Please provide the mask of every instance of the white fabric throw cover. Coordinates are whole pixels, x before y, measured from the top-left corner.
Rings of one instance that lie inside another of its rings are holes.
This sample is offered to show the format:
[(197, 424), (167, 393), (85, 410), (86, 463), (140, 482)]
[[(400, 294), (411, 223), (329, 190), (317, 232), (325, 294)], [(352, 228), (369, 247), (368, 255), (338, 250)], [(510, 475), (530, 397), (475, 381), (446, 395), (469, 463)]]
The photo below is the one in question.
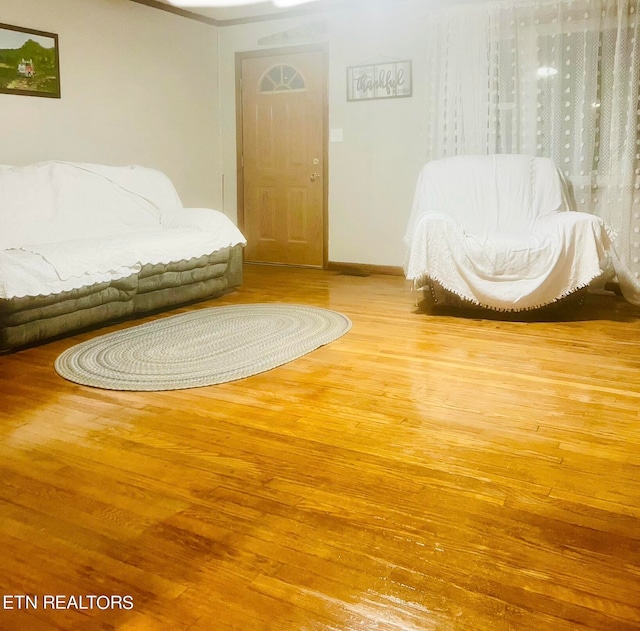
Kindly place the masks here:
[(608, 268), (612, 259), (618, 265), (606, 227), (600, 218), (586, 213), (569, 211), (565, 184), (552, 160), (521, 155), (458, 156), (430, 162), (423, 169), (418, 180), (413, 207), (405, 238), (408, 254), (405, 267), (406, 276), (418, 290), (431, 278), (453, 293), (475, 304), (498, 310), (517, 311), (540, 307), (554, 302), (589, 284)]
[(54, 161), (25, 166), (0, 166), (0, 299), (55, 294), (95, 284), (121, 279), (138, 272), (144, 264), (167, 264), (201, 256), (246, 242), (243, 235), (223, 213), (211, 209), (184, 208), (176, 190), (168, 177), (157, 170), (136, 166), (119, 167)]

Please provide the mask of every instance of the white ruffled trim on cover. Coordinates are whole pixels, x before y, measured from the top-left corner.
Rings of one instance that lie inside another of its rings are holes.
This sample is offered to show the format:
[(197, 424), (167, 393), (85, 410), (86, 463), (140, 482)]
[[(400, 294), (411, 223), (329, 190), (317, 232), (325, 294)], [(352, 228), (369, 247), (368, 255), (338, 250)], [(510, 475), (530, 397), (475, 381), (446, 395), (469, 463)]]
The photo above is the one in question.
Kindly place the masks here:
[(600, 275), (596, 275), (587, 282), (585, 282), (561, 294), (552, 300), (531, 306), (516, 308), (512, 308), (498, 307), (481, 302), (476, 299), (471, 299), (452, 288), (448, 287), (446, 283), (439, 279), (432, 276), (424, 276), (419, 279), (414, 280), (412, 290), (418, 291), (427, 289), (427, 281), (436, 282), (445, 290), (454, 295), (464, 302), (470, 303), (475, 306), (502, 313), (515, 313), (531, 311), (551, 305), (560, 301), (583, 289), (587, 288)]

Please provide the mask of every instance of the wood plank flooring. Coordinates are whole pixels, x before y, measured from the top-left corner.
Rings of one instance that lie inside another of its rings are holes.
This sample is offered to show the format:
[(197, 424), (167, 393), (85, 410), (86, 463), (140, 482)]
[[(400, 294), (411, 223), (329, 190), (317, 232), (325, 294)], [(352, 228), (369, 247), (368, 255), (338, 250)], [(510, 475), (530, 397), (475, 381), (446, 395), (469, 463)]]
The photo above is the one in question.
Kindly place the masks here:
[(135, 323), (122, 323), (0, 357), (0, 630), (96, 629), (186, 631), (498, 631), (639, 630), (640, 622), (640, 311), (616, 297), (588, 296), (581, 311), (555, 313), (541, 321), (509, 321), (468, 313), (420, 311), (408, 283), (397, 277), (352, 277), (326, 271), (247, 266), (243, 288), (222, 298), (157, 316), (208, 306), (277, 301), (315, 305), (342, 311), (354, 321), (347, 336), (283, 367), (241, 381), (200, 389), (152, 393), (111, 392), (74, 385), (58, 377), (51, 366), (57, 355), (76, 342)]

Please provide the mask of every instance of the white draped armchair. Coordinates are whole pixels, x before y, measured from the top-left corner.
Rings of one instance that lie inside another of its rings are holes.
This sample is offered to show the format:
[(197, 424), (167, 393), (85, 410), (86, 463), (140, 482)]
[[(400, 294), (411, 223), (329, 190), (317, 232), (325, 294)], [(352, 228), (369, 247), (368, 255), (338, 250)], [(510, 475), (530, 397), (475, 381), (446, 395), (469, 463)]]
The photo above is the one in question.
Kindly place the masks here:
[(601, 277), (613, 263), (619, 266), (606, 226), (600, 218), (586, 213), (570, 211), (565, 181), (551, 160), (520, 155), (457, 156), (429, 162), (423, 169), (418, 180), (413, 207), (405, 238), (407, 248), (406, 275), (416, 289), (442, 288), (469, 304), (502, 311), (520, 311), (543, 307), (571, 295)]

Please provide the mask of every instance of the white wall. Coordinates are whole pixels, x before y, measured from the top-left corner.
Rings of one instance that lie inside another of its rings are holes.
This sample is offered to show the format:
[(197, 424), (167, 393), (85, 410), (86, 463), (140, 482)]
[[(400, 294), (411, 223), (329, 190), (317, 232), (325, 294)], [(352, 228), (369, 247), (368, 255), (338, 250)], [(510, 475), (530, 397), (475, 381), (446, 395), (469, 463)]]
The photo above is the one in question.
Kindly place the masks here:
[[(257, 42), (262, 37), (321, 20), (327, 23), (330, 60), (329, 79), (329, 104), (330, 128), (343, 129), (344, 142), (329, 144), (329, 261), (399, 266), (404, 260), (403, 236), (413, 197), (414, 185), (425, 158), (426, 136), (425, 102), (427, 89), (422, 78), (427, 75), (423, 61), (426, 55), (423, 31), (425, 1), (388, 4), (386, 9), (364, 9), (335, 11), (309, 17), (256, 23), (220, 28), (220, 75), (222, 119), (222, 167), (225, 177), (225, 211), (232, 217), (237, 210), (234, 52), (262, 49)], [(393, 60), (413, 61), (413, 98), (362, 102), (346, 102), (346, 70), (348, 66)]]
[[(5, 23), (58, 33), (60, 44), (62, 100), (0, 94), (0, 163), (23, 164), (46, 159), (89, 161), (110, 164), (141, 164), (158, 168), (170, 175), (186, 205), (220, 208), (235, 220), (237, 208), (235, 90), (235, 52), (261, 49), (259, 38), (323, 19), (327, 24), (330, 59), (329, 80), (329, 127), (343, 129), (344, 142), (329, 144), (329, 261), (401, 266), (405, 255), (402, 239), (412, 200), (414, 185), (425, 156), (425, 45), (422, 35), (427, 0), (410, 0), (380, 9), (341, 10), (301, 18), (267, 21), (230, 27), (216, 28), (124, 0), (0, 0), (0, 15)], [(346, 102), (346, 67), (391, 59), (413, 61), (413, 98), (351, 103)]]
[(217, 28), (124, 0), (0, 0), (0, 22), (59, 34), (62, 99), (0, 94), (0, 164), (23, 164), (50, 159), (119, 164), (139, 164), (160, 169), (171, 177), (186, 205), (220, 207), (221, 200), (217, 58)]

